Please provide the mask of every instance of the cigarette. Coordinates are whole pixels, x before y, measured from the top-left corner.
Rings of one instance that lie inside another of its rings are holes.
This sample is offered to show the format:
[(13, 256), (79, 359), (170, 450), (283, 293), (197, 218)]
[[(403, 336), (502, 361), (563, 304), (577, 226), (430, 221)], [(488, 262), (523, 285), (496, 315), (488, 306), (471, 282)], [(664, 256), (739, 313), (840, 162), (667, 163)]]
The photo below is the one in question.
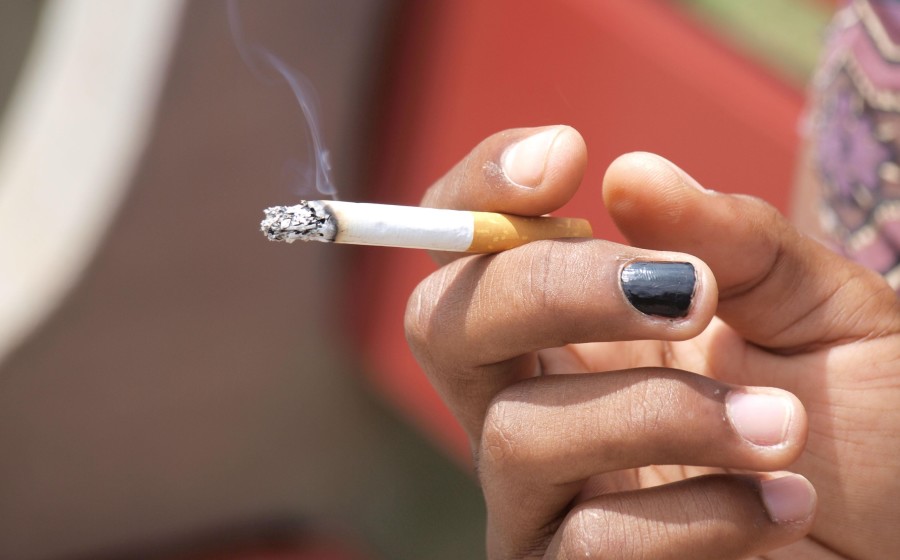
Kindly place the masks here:
[(591, 226), (586, 219), (555, 217), (526, 217), (497, 213), (334, 201), (303, 201), (295, 206), (277, 206), (266, 209), (261, 229), (270, 240), (292, 243), (296, 240), (423, 249), (441, 251), (480, 253), (493, 253), (513, 248), (535, 240), (592, 237)]

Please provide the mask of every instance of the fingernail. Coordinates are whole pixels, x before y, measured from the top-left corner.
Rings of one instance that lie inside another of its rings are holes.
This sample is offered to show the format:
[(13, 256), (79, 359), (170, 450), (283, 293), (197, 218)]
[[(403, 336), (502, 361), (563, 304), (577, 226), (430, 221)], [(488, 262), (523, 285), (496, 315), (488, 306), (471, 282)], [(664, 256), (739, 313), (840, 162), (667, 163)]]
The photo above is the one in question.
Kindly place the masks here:
[(765, 480), (760, 483), (762, 500), (770, 518), (775, 522), (784, 523), (805, 521), (813, 514), (816, 502), (816, 495), (815, 490), (809, 481), (800, 475), (792, 474), (778, 478)]
[(542, 182), (551, 146), (556, 138), (562, 131), (562, 127), (553, 127), (530, 136), (520, 141), (508, 148), (501, 158), (502, 167), (508, 179), (517, 185), (532, 188), (539, 186)]
[(771, 446), (783, 443), (787, 435), (793, 411), (793, 402), (786, 397), (777, 395), (736, 392), (731, 392), (726, 398), (726, 413), (736, 432), (749, 442), (761, 446)]
[(687, 315), (692, 302), (696, 281), (695, 270), (693, 264), (681, 262), (631, 262), (623, 268), (620, 277), (623, 292), (632, 306), (645, 314), (673, 318), (679, 318)]

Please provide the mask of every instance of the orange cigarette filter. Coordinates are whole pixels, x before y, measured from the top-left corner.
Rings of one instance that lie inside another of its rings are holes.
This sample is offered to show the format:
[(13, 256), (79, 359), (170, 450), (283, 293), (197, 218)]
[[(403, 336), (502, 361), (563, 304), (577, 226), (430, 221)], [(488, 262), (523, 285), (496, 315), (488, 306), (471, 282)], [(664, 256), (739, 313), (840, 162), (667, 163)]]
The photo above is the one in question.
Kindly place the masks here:
[(537, 240), (571, 238), (589, 238), (593, 235), (590, 223), (586, 219), (559, 217), (526, 217), (487, 212), (472, 212), (474, 219), (474, 233), (471, 244), (465, 252), (478, 253), (490, 253), (504, 251)]

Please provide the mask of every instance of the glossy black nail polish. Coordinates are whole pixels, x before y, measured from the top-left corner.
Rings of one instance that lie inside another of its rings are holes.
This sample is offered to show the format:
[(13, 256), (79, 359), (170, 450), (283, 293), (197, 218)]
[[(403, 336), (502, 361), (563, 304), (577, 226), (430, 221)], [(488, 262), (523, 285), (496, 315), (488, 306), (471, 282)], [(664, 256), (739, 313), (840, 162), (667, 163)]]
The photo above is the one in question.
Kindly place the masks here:
[(623, 292), (633, 307), (646, 314), (672, 318), (685, 317), (688, 313), (694, 293), (696, 281), (696, 273), (692, 264), (681, 262), (631, 262), (622, 269), (620, 280)]

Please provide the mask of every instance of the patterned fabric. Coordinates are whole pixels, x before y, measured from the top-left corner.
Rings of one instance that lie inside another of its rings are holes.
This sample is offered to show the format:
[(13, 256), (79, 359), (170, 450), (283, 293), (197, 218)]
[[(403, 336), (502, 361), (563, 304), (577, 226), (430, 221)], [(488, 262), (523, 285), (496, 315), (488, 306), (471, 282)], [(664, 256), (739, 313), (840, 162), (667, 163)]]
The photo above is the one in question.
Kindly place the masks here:
[(821, 224), (837, 250), (866, 266), (884, 274), (893, 287), (900, 291), (900, 153), (900, 1), (882, 0), (854, 0), (837, 14), (831, 29), (822, 65), (814, 81), (815, 106), (812, 143), (814, 163), (822, 188)]

